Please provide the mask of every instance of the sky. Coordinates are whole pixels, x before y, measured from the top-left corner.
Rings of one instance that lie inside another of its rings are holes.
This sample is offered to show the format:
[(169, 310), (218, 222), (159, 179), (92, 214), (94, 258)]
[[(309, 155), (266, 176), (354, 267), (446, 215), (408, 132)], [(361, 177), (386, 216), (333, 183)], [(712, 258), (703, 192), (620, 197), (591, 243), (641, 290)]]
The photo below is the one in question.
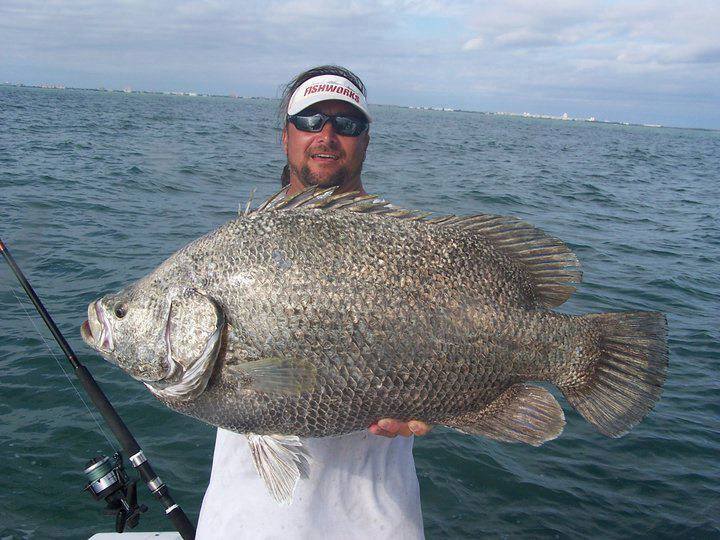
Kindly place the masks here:
[(370, 103), (458, 108), (482, 111), (545, 114), (662, 125), (720, 129), (720, 0), (656, 0), (634, 1), (590, 0), (504, 0), (488, 1), (404, 0), (322, 0), (249, 2), (212, 0), (198, 1), (0, 0), (0, 82), (32, 84), (51, 83), (76, 87), (174, 91), (278, 97), (280, 87), (299, 72), (316, 65), (334, 63), (349, 67), (366, 82)]

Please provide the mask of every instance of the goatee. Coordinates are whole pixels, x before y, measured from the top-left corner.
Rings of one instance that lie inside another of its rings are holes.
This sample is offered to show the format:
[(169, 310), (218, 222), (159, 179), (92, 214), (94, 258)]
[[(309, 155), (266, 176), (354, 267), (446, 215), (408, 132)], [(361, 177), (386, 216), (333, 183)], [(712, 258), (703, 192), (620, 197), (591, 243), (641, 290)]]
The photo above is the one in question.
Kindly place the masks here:
[(321, 177), (315, 173), (312, 172), (308, 166), (303, 166), (298, 176), (302, 183), (306, 186), (333, 187), (339, 187), (346, 183), (349, 179), (348, 170), (344, 167), (339, 169), (329, 177)]

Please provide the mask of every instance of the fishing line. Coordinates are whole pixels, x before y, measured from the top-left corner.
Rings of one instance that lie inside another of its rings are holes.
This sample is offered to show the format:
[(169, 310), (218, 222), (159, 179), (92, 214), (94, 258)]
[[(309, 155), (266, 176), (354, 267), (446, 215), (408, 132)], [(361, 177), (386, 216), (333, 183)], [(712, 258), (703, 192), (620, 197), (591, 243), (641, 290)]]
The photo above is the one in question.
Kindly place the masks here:
[(32, 318), (21, 300), (16, 293), (13, 287), (10, 287), (10, 290), (16, 299), (47, 348), (66, 378), (69, 383), (95, 422), (101, 433), (108, 443), (110, 448), (114, 449), (114, 445), (112, 441), (108, 436), (97, 418), (77, 388), (57, 357), (42, 333)]
[[(75, 375), (85, 391), (121, 445), (130, 462), (155, 498), (165, 507), (165, 513), (184, 540), (193, 540), (195, 536), (195, 527), (171, 495), (169, 489), (156, 473), (136, 440), (93, 377), (87, 368), (81, 363), (4, 243), (0, 238), (0, 253), (6, 261), (75, 371)], [(124, 470), (122, 455), (116, 451), (113, 464), (107, 457), (101, 456), (92, 459), (86, 468), (85, 473), (90, 482), (85, 489), (90, 490), (93, 497), (98, 500), (104, 499), (108, 504), (106, 510), (116, 514), (116, 531), (121, 534), (127, 524), (131, 529), (137, 525), (140, 515), (148, 510), (145, 505), (139, 505), (137, 501), (137, 480), (130, 481)], [(14, 295), (40, 335), (54, 359), (59, 361), (12, 288)], [(106, 439), (113, 446), (102, 428), (98, 426)], [(67, 375), (61, 365), (62, 372)], [(77, 393), (77, 388), (71, 383)], [(87, 403), (81, 399), (87, 408)]]

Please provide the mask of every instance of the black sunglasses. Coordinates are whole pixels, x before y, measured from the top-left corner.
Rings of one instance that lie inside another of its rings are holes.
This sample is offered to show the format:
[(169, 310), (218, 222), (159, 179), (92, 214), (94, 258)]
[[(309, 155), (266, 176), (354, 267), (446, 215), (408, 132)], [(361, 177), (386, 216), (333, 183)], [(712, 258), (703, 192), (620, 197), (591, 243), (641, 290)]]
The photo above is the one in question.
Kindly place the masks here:
[(320, 132), (328, 121), (331, 121), (333, 127), (337, 134), (346, 136), (357, 137), (368, 129), (368, 122), (364, 119), (353, 117), (338, 115), (327, 115), (320, 113), (315, 113), (310, 115), (292, 115), (288, 116), (288, 122), (292, 123), (298, 130), (306, 132)]

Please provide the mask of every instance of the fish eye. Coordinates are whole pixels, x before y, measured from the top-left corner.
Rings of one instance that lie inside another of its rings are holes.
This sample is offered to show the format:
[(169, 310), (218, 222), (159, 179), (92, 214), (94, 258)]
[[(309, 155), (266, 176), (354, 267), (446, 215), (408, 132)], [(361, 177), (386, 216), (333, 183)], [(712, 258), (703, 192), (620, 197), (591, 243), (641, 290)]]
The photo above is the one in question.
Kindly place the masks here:
[(114, 313), (117, 318), (121, 319), (125, 316), (127, 312), (127, 308), (125, 304), (119, 303), (115, 305), (114, 309)]

